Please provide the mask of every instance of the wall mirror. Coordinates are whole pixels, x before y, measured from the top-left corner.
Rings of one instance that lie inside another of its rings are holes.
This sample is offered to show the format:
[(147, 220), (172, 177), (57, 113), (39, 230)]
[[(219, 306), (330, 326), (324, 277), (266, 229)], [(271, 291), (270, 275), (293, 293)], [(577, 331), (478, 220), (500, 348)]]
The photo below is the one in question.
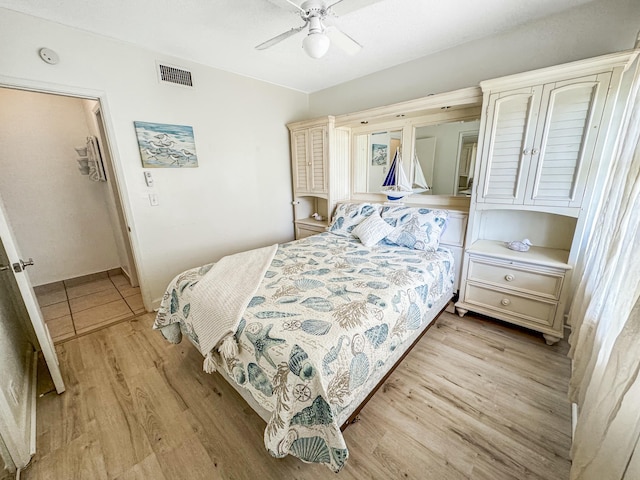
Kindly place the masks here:
[(471, 192), (477, 147), (479, 124), (478, 120), (441, 123), (435, 125), (415, 126), (414, 131), (414, 156), (420, 168), (412, 166), (411, 175), (415, 179), (420, 170), (429, 188), (419, 195), (469, 196)]
[(354, 192), (359, 193), (377, 193), (381, 191), (383, 182), (396, 152), (402, 152), (402, 136), (403, 130), (383, 130), (367, 133), (355, 134), (353, 138), (354, 144), (354, 151), (355, 169), (357, 173), (354, 178)]
[[(382, 127), (374, 131), (355, 131), (352, 138), (353, 144), (353, 190), (355, 194), (372, 194), (381, 192), (383, 182), (397, 149), (401, 153), (404, 169), (416, 193), (413, 198), (418, 195), (469, 196), (473, 182), (473, 173), (477, 148), (479, 119), (473, 118), (469, 120), (446, 121), (435, 124), (386, 128)], [(422, 178), (426, 182), (427, 188), (423, 187)]]

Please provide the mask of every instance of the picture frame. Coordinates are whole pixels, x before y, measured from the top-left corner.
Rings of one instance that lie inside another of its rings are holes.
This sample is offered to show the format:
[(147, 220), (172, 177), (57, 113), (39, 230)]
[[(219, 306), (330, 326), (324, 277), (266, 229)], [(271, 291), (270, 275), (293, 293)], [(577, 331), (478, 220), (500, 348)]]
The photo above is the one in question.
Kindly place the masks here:
[(141, 157), (143, 168), (193, 168), (198, 166), (193, 130), (191, 126), (165, 124), (137, 121), (133, 121)]
[(384, 144), (380, 144), (372, 143), (371, 150), (372, 148), (371, 163), (372, 166), (386, 166), (388, 163), (388, 145)]

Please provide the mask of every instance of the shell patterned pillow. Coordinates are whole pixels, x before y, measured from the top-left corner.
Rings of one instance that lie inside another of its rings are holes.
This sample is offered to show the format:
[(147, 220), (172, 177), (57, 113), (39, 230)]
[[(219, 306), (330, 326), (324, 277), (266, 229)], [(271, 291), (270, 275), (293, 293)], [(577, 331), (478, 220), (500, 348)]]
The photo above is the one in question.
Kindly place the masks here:
[(357, 204), (359, 203), (344, 203), (337, 206), (332, 222), (326, 230), (337, 235), (348, 237), (353, 237), (352, 231), (357, 226), (374, 212), (378, 212), (378, 206), (367, 203)]
[[(382, 208), (381, 217), (392, 226), (396, 227), (396, 231), (385, 238), (385, 242), (390, 242), (403, 245), (414, 249), (434, 251), (438, 249), (441, 236), (445, 229), (448, 219), (450, 213), (446, 210), (434, 210), (426, 208), (401, 206), (386, 206)], [(424, 234), (417, 231), (416, 226), (417, 224)], [(392, 239), (400, 239), (402, 243), (398, 243)], [(410, 244), (414, 246), (406, 245)]]

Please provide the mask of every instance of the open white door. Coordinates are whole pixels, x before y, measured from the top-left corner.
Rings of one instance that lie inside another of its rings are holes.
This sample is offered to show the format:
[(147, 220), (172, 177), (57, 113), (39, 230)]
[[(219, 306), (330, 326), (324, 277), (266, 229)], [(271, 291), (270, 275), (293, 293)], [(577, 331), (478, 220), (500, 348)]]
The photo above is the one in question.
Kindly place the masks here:
[(8, 264), (0, 267), (8, 267), (14, 275), (21, 296), (31, 321), (33, 328), (52, 378), (57, 392), (62, 393), (65, 389), (56, 352), (50, 335), (44, 320), (34, 292), (27, 274), (24, 269), (25, 265), (17, 248), (1, 197), (0, 198), (0, 236), (8, 258)]

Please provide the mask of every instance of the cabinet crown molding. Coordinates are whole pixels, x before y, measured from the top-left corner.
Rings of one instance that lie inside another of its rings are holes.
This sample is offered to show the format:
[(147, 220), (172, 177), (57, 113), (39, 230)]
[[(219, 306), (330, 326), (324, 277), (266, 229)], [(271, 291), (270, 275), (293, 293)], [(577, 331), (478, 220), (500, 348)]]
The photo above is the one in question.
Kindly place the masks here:
[(298, 129), (311, 127), (324, 124), (330, 127), (334, 125), (335, 121), (335, 116), (329, 115), (324, 116), (311, 119), (305, 120), (288, 123), (287, 126), (291, 132), (292, 131)]
[(489, 92), (506, 88), (513, 89), (523, 86), (545, 82), (583, 76), (600, 72), (612, 70), (615, 68), (622, 68), (625, 72), (635, 60), (640, 53), (640, 49), (635, 49), (622, 52), (613, 53), (593, 58), (543, 68), (531, 71), (510, 75), (494, 79), (486, 80), (480, 82), (480, 86), (483, 92)]
[(435, 112), (444, 107), (462, 107), (467, 108), (474, 105), (482, 105), (482, 92), (479, 87), (469, 87), (453, 91), (435, 94), (407, 101), (346, 114), (339, 115), (335, 117), (336, 126), (345, 126), (354, 127), (361, 126), (361, 122), (365, 121), (371, 124), (398, 120), (400, 114), (405, 119), (422, 116), (426, 114)]

